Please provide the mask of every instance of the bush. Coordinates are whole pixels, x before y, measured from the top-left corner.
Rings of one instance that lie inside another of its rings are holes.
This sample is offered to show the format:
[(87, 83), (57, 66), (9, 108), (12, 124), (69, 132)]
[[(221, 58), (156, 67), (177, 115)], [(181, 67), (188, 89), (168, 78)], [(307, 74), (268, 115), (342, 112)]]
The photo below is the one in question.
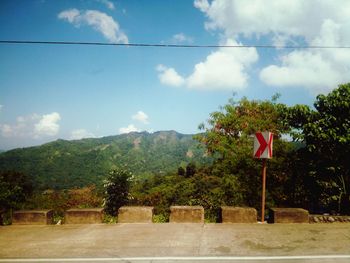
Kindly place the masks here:
[(164, 214), (157, 214), (159, 215), (154, 215), (153, 218), (153, 222), (156, 223), (164, 223), (169, 222), (169, 216), (168, 216)]
[(4, 210), (6, 211), (10, 209), (15, 209), (20, 207), (21, 205), (32, 192), (32, 183), (26, 175), (22, 173), (11, 171), (6, 172), (0, 172), (0, 210)]
[(111, 170), (107, 178), (104, 182), (105, 193), (104, 202), (105, 211), (110, 215), (115, 216), (117, 212), (120, 207), (127, 204), (129, 200), (129, 190), (131, 185), (132, 177), (132, 173), (124, 169), (114, 169), (116, 170)]

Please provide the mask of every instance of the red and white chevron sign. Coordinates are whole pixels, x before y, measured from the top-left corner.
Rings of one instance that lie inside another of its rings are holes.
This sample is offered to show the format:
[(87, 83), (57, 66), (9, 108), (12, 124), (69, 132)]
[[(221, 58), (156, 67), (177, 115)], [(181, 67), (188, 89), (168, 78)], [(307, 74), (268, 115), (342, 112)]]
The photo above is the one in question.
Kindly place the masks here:
[(273, 134), (270, 132), (257, 132), (254, 137), (254, 157), (257, 158), (268, 158), (268, 159), (272, 158), (272, 152), (273, 138)]

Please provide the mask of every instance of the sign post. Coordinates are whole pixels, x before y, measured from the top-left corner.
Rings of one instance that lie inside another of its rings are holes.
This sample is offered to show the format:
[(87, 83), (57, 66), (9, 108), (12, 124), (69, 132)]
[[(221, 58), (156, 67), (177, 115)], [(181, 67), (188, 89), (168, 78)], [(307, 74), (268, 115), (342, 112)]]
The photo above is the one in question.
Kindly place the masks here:
[(270, 159), (272, 158), (272, 154), (273, 134), (270, 132), (257, 132), (254, 137), (254, 152), (253, 154), (255, 158), (258, 158), (263, 159), (262, 162), (262, 197), (261, 216), (261, 220), (262, 224), (264, 222), (265, 214), (265, 200), (266, 178), (266, 159)]
[(262, 161), (262, 199), (261, 216), (261, 222), (264, 223), (265, 209), (265, 198), (266, 180), (266, 161), (265, 157)]

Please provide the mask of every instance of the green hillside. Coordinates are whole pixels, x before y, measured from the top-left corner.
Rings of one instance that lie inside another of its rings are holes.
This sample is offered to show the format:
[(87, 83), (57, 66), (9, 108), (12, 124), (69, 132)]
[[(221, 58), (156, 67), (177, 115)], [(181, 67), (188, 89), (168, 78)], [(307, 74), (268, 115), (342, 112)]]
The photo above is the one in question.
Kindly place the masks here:
[(186, 135), (180, 134), (174, 131), (160, 131), (162, 132), (149, 133), (145, 132), (124, 134), (115, 136), (77, 140), (73, 141), (59, 140), (36, 147), (11, 150), (0, 154), (0, 171), (13, 170), (23, 172), (31, 176), (36, 187), (43, 189), (49, 188), (60, 189), (79, 187), (91, 184), (95, 184), (99, 185), (110, 169), (126, 165), (135, 175), (140, 177), (152, 173), (162, 174), (175, 171), (180, 166), (190, 162), (194, 162), (199, 164), (209, 162), (209, 158), (205, 157), (204, 150), (197, 142), (193, 140), (192, 135)]

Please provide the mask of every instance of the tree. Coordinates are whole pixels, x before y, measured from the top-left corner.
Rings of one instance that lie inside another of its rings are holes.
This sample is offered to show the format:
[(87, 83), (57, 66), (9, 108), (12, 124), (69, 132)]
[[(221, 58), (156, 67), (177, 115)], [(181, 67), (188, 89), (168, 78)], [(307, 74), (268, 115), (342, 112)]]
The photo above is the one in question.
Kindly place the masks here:
[(195, 163), (190, 162), (186, 167), (185, 177), (188, 177), (186, 178), (194, 176), (196, 172), (196, 167)]
[(288, 150), (286, 146), (287, 143), (281, 140), (281, 136), (289, 131), (289, 126), (285, 123), (281, 121), (281, 111), (287, 107), (283, 104), (275, 103), (279, 96), (275, 95), (271, 101), (248, 100), (247, 98), (243, 98), (239, 101), (229, 100), (229, 103), (222, 107), (220, 111), (212, 112), (208, 121), (208, 126), (201, 124), (199, 128), (206, 131), (195, 138), (205, 144), (208, 153), (216, 158), (212, 168), (213, 175), (224, 177), (232, 176), (236, 178), (235, 182), (237, 198), (233, 197), (237, 200), (242, 199), (243, 203), (237, 205), (246, 205), (259, 207), (260, 197), (257, 193), (261, 188), (261, 163), (252, 157), (253, 145), (252, 135), (258, 131), (271, 131), (274, 135), (274, 147), (277, 151), (274, 158), (269, 164), (269, 170), (268, 183), (281, 184), (268, 189), (267, 204), (274, 204), (273, 198), (283, 200), (278, 196), (280, 191), (274, 190), (283, 187), (281, 177), (288, 177), (289, 174), (280, 163), (284, 160), (285, 152)]
[(320, 184), (323, 185), (324, 191), (328, 196), (329, 201), (335, 198), (334, 194), (338, 191), (338, 210), (344, 213), (350, 213), (350, 164), (349, 160), (350, 148), (350, 83), (341, 85), (327, 95), (318, 95), (314, 104), (315, 110), (305, 105), (297, 105), (284, 110), (284, 118), (286, 122), (294, 128), (292, 135), (294, 139), (302, 141), (306, 144), (308, 151), (305, 155), (309, 162), (309, 173), (315, 174)]
[(178, 166), (178, 175), (180, 176), (184, 176), (185, 174), (185, 169), (184, 168), (180, 166), (179, 168)]
[(13, 171), (9, 171), (0, 173), (0, 210), (5, 210), (18, 208), (26, 199), (32, 192), (33, 188), (30, 180), (25, 174)]
[(115, 169), (110, 171), (108, 176), (104, 183), (105, 193), (104, 204), (106, 212), (111, 215), (116, 215), (119, 208), (124, 205), (128, 203), (129, 199), (129, 190), (131, 185), (132, 177), (132, 173), (124, 169)]
[(258, 131), (262, 131), (267, 130), (272, 132), (275, 138), (279, 138), (284, 133), (288, 131), (288, 126), (281, 122), (280, 109), (285, 107), (285, 105), (276, 103), (277, 97), (276, 95), (272, 101), (261, 101), (255, 100), (249, 101), (246, 97), (237, 102), (232, 99), (225, 106), (221, 107), (221, 111), (217, 111), (210, 114), (210, 118), (208, 121), (209, 126), (207, 127), (203, 123), (199, 127), (199, 129), (206, 131), (195, 138), (206, 145), (209, 154), (216, 154), (216, 156), (223, 160), (228, 159), (239, 154), (246, 153), (247, 148), (251, 148), (252, 144), (251, 135)]

